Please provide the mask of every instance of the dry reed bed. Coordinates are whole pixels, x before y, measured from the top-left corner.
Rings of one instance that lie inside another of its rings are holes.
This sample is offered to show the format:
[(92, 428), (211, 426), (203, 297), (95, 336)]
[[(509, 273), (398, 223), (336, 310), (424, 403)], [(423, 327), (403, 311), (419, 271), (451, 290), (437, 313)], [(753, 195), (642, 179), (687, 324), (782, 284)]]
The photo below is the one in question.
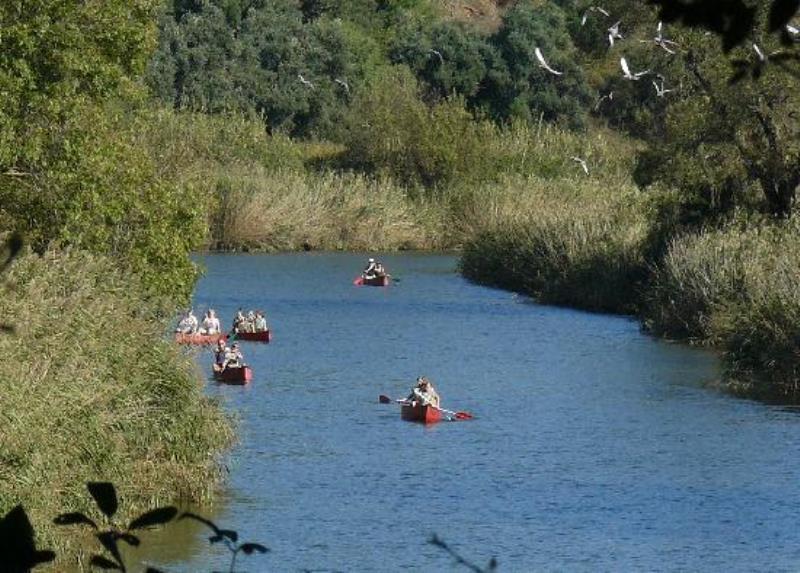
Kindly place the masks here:
[(332, 173), (312, 174), (288, 171), (273, 171), (262, 168), (251, 168), (244, 170), (231, 170), (218, 178), (216, 194), (219, 200), (213, 231), (217, 246), (223, 248), (268, 250), (328, 249), (384, 250), (435, 248), (441, 246), (442, 224), (435, 207), (424, 199), (411, 200), (402, 188), (387, 180), (373, 180), (361, 175)]

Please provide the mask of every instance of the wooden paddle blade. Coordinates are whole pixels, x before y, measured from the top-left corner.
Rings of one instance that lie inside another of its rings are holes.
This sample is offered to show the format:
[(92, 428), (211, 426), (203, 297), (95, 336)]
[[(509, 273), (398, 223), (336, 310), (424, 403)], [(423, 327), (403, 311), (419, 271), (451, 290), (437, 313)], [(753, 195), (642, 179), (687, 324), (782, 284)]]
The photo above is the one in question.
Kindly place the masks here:
[(379, 398), (379, 402), (385, 404), (391, 403), (392, 401), (388, 396), (384, 395), (380, 395)]
[(463, 420), (472, 419), (473, 417), (471, 413), (467, 412), (460, 411), (455, 413), (455, 418), (459, 420)]

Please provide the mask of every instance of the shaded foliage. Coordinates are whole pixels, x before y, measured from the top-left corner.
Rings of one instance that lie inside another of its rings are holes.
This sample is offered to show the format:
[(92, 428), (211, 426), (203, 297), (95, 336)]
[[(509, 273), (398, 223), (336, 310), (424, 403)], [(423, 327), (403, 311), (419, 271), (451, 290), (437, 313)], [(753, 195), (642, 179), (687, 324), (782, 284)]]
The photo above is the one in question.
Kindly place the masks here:
[[(95, 537), (112, 558), (99, 554), (93, 554), (90, 561), (91, 565), (106, 570), (112, 570), (127, 571), (118, 543), (122, 541), (133, 547), (140, 546), (140, 538), (130, 532), (133, 530), (162, 525), (170, 522), (179, 513), (175, 507), (170, 506), (153, 509), (133, 519), (126, 529), (116, 526), (113, 519), (118, 509), (118, 501), (115, 486), (109, 482), (88, 482), (86, 486), (96, 505), (103, 515), (108, 527), (103, 529), (93, 520), (81, 512), (72, 512), (59, 515), (52, 521), (57, 525), (87, 525), (96, 531)], [(148, 571), (157, 572), (155, 568), (148, 568)]]
[[(757, 3), (744, 0), (648, 0), (648, 2), (659, 7), (659, 17), (666, 22), (679, 21), (686, 26), (704, 28), (717, 34), (722, 39), (723, 49), (727, 52), (740, 45), (752, 34), (757, 24)], [(800, 7), (798, 0), (773, 0), (768, 3), (761, 3), (769, 6), (769, 28), (771, 32), (781, 31), (795, 15)]]
[(210, 544), (223, 543), (231, 554), (230, 572), (234, 571), (236, 560), (240, 552), (249, 555), (256, 553), (262, 554), (271, 551), (267, 547), (261, 544), (253, 542), (239, 542), (238, 534), (235, 530), (221, 529), (212, 521), (190, 512), (184, 512), (178, 519), (190, 519), (203, 524), (213, 531), (214, 534), (209, 539)]
[(34, 530), (22, 505), (18, 505), (0, 519), (0, 556), (2, 556), (2, 570), (11, 573), (25, 573), (36, 566), (53, 561), (55, 557), (55, 552), (47, 550), (40, 550), (36, 548)]
[[(93, 520), (81, 512), (70, 512), (59, 515), (52, 521), (57, 525), (87, 525), (96, 531), (95, 537), (107, 554), (91, 554), (90, 566), (105, 570), (128, 571), (118, 544), (122, 541), (133, 547), (139, 546), (142, 541), (131, 531), (166, 525), (177, 517), (178, 511), (173, 505), (150, 510), (133, 519), (126, 528), (119, 528), (113, 521), (118, 508), (116, 489), (111, 482), (90, 482), (85, 485), (108, 525), (104, 530)], [(0, 520), (0, 552), (3, 570), (12, 573), (24, 573), (37, 566), (55, 560), (55, 552), (36, 550), (34, 540), (34, 530), (22, 506), (17, 506)], [(235, 570), (236, 559), (239, 553), (247, 555), (268, 553), (269, 549), (260, 543), (238, 541), (238, 534), (235, 530), (219, 529), (212, 521), (190, 512), (182, 513), (179, 519), (192, 519), (210, 527), (215, 533), (209, 540), (212, 544), (224, 541), (232, 556), (230, 567), (231, 573)], [(147, 567), (146, 573), (161, 573), (155, 567)]]

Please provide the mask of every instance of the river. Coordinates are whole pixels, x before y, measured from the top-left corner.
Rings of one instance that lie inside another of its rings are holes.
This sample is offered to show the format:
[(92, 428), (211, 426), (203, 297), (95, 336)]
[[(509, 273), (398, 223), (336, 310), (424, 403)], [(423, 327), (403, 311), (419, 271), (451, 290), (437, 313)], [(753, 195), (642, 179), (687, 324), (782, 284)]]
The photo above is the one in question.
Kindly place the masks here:
[[(496, 556), (500, 572), (555, 571), (800, 571), (800, 513), (793, 495), (800, 480), (800, 419), (793, 410), (732, 398), (707, 386), (719, 377), (719, 362), (714, 353), (654, 339), (641, 333), (636, 320), (535, 304), (514, 294), (470, 284), (457, 274), (455, 255), (391, 254), (382, 259), (398, 280), (387, 289), (352, 285), (366, 256), (349, 252), (270, 255), (210, 255), (197, 258), (208, 268), (194, 295), (195, 309), (215, 308), (227, 325), (238, 307), (266, 310), (275, 337), (270, 345), (244, 344), (245, 357), (254, 369), (254, 382), (245, 388), (208, 383), (208, 391), (238, 417), (239, 441), (224, 460), (230, 471), (218, 504), (204, 512), (222, 527), (238, 530), (240, 538), (269, 546), (270, 554), (239, 557), (237, 571), (468, 571), (442, 549), (427, 542), (434, 533), (466, 559), (484, 568)], [(144, 560), (170, 571), (226, 570), (230, 559), (223, 546), (207, 544), (205, 529), (192, 530), (192, 558), (171, 559), (177, 544), (186, 544), (186, 532), (170, 534), (170, 525), (152, 542)], [(379, 394), (404, 397), (419, 374), (432, 378), (446, 408), (471, 412), (475, 419), (427, 426), (400, 421), (398, 405), (378, 403)], [(203, 350), (197, 358), (210, 379), (211, 354)]]

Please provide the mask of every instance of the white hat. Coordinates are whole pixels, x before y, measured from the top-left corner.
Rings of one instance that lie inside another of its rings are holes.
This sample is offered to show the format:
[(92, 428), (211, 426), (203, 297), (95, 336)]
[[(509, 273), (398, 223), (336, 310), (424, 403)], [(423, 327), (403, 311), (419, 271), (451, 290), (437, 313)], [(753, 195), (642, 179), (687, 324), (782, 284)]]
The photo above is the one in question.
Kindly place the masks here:
[(370, 258), (369, 257), (368, 262), (374, 262), (374, 258)]

